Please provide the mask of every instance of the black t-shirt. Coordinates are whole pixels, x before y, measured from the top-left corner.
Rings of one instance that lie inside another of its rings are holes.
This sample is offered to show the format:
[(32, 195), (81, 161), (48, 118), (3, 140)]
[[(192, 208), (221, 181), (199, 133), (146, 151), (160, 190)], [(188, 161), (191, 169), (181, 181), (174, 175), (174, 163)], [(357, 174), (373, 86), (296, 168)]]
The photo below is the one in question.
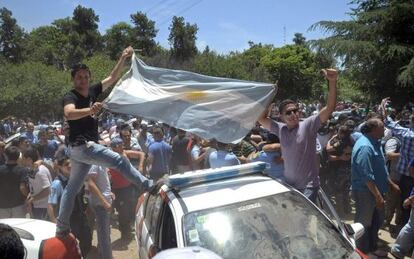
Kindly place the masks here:
[(189, 165), (190, 163), (190, 155), (188, 149), (187, 150), (189, 143), (190, 139), (185, 136), (183, 137), (175, 136), (172, 142), (172, 162), (176, 165)]
[[(92, 116), (88, 116), (77, 120), (68, 120), (69, 128), (69, 143), (73, 144), (77, 143), (81, 144), (90, 141), (98, 142), (99, 138), (98, 131), (98, 121), (91, 117)], [(76, 109), (88, 108), (92, 106), (92, 104), (96, 102), (97, 98), (102, 92), (102, 83), (100, 82), (89, 87), (89, 93), (87, 97), (83, 96), (74, 89), (69, 92), (64, 96), (63, 101), (63, 106), (70, 104), (74, 104)]]
[(20, 183), (28, 183), (28, 169), (24, 167), (14, 164), (8, 164), (0, 166), (0, 208), (12, 208), (24, 204), (26, 199), (20, 191)]

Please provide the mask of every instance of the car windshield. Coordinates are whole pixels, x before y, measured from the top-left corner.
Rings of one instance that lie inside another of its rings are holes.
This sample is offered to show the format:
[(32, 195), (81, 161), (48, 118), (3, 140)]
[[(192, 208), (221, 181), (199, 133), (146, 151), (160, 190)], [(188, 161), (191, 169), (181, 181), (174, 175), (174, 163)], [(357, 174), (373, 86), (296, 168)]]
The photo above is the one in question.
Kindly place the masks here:
[(211, 209), (188, 213), (184, 218), (185, 246), (198, 246), (210, 249), (224, 258), (357, 258), (353, 248), (340, 234), (330, 221), (326, 218), (302, 196), (294, 192), (288, 192)]

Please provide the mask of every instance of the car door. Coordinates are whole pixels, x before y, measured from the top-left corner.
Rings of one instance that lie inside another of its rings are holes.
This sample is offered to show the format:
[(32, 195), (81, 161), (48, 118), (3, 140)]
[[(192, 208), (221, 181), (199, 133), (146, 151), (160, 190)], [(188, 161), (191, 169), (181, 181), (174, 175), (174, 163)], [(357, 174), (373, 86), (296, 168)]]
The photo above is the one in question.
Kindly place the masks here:
[(144, 214), (144, 220), (142, 228), (139, 255), (141, 259), (150, 258), (156, 254), (157, 250), (157, 244), (158, 240), (160, 214), (161, 214), (163, 203), (161, 196), (158, 194), (154, 195), (149, 195), (145, 205)]
[(176, 225), (174, 217), (171, 208), (172, 204), (164, 202), (160, 220), (159, 232), (158, 245), (159, 250), (164, 250), (177, 247), (177, 240)]

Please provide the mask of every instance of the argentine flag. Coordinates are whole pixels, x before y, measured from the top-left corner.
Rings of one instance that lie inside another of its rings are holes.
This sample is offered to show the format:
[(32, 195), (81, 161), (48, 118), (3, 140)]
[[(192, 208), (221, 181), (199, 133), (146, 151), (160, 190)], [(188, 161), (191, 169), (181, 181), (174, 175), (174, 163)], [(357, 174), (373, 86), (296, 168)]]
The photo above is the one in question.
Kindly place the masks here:
[(206, 139), (214, 138), (218, 141), (225, 143), (236, 143), (242, 140), (247, 133), (255, 126), (255, 122), (276, 94), (276, 88), (271, 84), (208, 76), (186, 71), (167, 69), (148, 66), (134, 55), (132, 57), (132, 64), (130, 69), (118, 82), (110, 94), (103, 102), (105, 108), (113, 112), (138, 116), (151, 120), (160, 121), (195, 134)]

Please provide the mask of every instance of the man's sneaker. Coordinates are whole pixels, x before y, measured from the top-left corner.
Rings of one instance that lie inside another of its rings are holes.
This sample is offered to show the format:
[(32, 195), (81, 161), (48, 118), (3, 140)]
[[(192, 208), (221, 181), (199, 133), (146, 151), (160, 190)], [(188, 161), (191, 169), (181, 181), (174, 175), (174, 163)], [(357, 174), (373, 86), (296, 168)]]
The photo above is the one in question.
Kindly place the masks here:
[(71, 233), (70, 230), (65, 230), (63, 231), (56, 231), (55, 237), (56, 236), (58, 238), (63, 239), (67, 237), (69, 237), (67, 236)]

